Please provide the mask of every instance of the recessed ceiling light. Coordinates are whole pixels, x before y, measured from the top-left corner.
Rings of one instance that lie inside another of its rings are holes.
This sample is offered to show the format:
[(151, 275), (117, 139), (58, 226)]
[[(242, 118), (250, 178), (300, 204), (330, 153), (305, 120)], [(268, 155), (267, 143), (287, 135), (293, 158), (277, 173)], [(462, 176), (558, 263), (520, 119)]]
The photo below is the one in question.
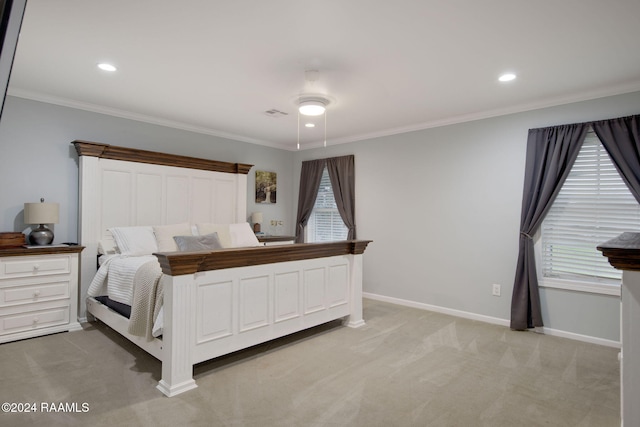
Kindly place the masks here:
[(101, 70), (113, 72), (117, 70), (117, 69), (114, 65), (106, 63), (100, 63), (96, 65), (101, 69)]
[(513, 80), (516, 79), (516, 75), (512, 73), (505, 73), (500, 76), (499, 79), (500, 82), (508, 82)]
[(306, 122), (305, 127), (310, 128), (316, 127), (315, 126), (315, 124), (311, 123), (307, 123)]

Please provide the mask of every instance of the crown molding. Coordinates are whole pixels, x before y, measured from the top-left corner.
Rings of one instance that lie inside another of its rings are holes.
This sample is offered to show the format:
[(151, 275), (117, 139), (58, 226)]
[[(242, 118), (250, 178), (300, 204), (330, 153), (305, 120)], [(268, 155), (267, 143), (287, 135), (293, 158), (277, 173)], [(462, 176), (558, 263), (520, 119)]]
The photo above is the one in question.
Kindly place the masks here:
[(6, 94), (11, 96), (86, 111), (162, 126), (197, 133), (214, 136), (235, 141), (243, 142), (286, 150), (287, 147), (267, 141), (250, 138), (245, 136), (228, 133), (205, 127), (202, 127), (182, 122), (170, 120), (158, 117), (150, 116), (119, 109), (69, 99), (21, 89), (9, 88)]
[[(524, 103), (504, 108), (476, 112), (434, 120), (417, 124), (339, 138), (327, 139), (327, 146), (336, 145), (390, 136), (467, 122), (485, 119), (590, 100), (640, 91), (640, 80), (630, 83), (573, 94), (545, 99), (529, 103)], [(7, 94), (11, 96), (88, 111), (192, 132), (289, 151), (302, 151), (322, 147), (324, 142), (306, 144), (298, 150), (294, 144), (288, 145), (274, 143), (269, 141), (250, 138), (245, 136), (227, 133), (213, 129), (127, 111), (68, 99), (20, 89), (9, 88)]]
[[(377, 132), (356, 135), (342, 138), (332, 139), (327, 139), (327, 145), (335, 145), (389, 136), (456, 124), (502, 116), (530, 111), (590, 100), (640, 91), (640, 81), (612, 87), (558, 97), (550, 98), (536, 102), (519, 104), (505, 108), (496, 109), (449, 117), (409, 126), (388, 129)], [(312, 146), (308, 146), (306, 149), (318, 148), (317, 143)]]

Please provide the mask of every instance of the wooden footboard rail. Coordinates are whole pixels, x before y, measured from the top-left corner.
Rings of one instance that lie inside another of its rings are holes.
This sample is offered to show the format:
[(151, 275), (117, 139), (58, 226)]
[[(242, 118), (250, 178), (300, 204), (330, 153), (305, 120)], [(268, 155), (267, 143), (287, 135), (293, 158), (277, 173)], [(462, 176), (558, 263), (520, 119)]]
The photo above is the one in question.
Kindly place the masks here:
[(154, 254), (158, 259), (164, 274), (176, 276), (205, 271), (291, 261), (351, 254), (362, 254), (371, 240), (351, 240), (320, 243), (301, 243), (289, 245), (225, 249), (221, 249), (209, 252), (181, 252), (159, 253)]
[(341, 318), (351, 327), (359, 327), (365, 324), (362, 315), (362, 255), (370, 241), (354, 240), (325, 243), (313, 243), (217, 250), (206, 252), (156, 253), (163, 271), (164, 305), (164, 324), (162, 344), (162, 378), (157, 388), (166, 395), (171, 397), (196, 387), (193, 377), (193, 365), (212, 358)]

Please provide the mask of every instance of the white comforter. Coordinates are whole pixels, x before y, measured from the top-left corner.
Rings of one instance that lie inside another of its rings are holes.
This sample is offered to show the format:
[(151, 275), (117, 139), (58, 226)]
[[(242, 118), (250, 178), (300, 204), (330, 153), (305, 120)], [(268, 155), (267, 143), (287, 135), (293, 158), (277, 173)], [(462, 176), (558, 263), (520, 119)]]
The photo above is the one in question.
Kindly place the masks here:
[(102, 296), (107, 295), (111, 300), (131, 306), (133, 302), (133, 281), (136, 271), (144, 264), (153, 260), (157, 260), (155, 256), (151, 255), (131, 257), (127, 257), (119, 255), (109, 255), (102, 263), (90, 285), (88, 291), (88, 296)]
[[(134, 312), (138, 308), (142, 309), (147, 308), (145, 304), (135, 304), (142, 300), (138, 297), (134, 302), (134, 279), (140, 267), (152, 261), (157, 262), (157, 258), (152, 255), (130, 257), (119, 255), (107, 255), (101, 264), (88, 289), (88, 296), (108, 296), (111, 300), (127, 305), (131, 307), (131, 320), (140, 319), (150, 316)], [(153, 336), (158, 336), (162, 334), (163, 318), (162, 309), (159, 314), (156, 311), (156, 320), (153, 326)], [(136, 332), (140, 330), (140, 328), (135, 327)], [(158, 276), (160, 271), (158, 264)], [(151, 309), (153, 315), (153, 306)]]

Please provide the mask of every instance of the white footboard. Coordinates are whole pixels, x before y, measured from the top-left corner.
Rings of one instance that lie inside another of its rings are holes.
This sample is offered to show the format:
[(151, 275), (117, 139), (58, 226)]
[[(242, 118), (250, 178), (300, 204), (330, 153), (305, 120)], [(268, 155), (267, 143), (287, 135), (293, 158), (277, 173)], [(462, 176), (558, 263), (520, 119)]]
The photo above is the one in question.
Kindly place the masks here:
[[(264, 254), (265, 247), (228, 251), (245, 253), (254, 265), (192, 272), (185, 274), (164, 276), (164, 305), (165, 315), (163, 337), (162, 378), (157, 388), (169, 397), (197, 387), (193, 378), (193, 365), (207, 360), (337, 319), (345, 317), (347, 326), (356, 327), (364, 325), (362, 314), (362, 252), (263, 264), (256, 257)], [(333, 244), (288, 245), (285, 251), (293, 254), (294, 246), (313, 249)], [(170, 254), (158, 254), (165, 273), (169, 270), (167, 257), (179, 258)], [(196, 263), (205, 269), (208, 261), (200, 260)], [(270, 252), (276, 255), (285, 253), (276, 249)], [(338, 246), (351, 245), (355, 242), (343, 242)], [(178, 272), (182, 267), (173, 265)]]

